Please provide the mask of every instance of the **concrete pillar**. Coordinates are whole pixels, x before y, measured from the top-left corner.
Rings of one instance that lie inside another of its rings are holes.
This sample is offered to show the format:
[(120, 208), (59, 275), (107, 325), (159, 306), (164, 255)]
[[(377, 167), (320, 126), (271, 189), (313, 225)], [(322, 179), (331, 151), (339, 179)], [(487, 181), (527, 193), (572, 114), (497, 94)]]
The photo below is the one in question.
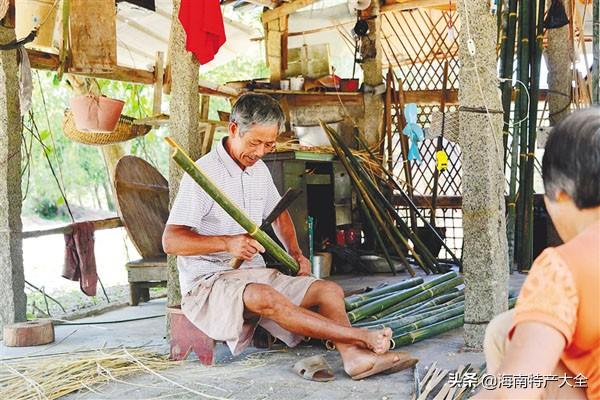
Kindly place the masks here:
[[(569, 24), (559, 28), (547, 30), (547, 46), (545, 54), (548, 71), (548, 104), (550, 125), (553, 126), (569, 115), (572, 92), (572, 42), (569, 38)], [(567, 15), (570, 19), (570, 10), (569, 1), (563, 1)]]
[[(382, 60), (383, 52), (381, 40), (381, 24), (380, 5), (378, 1), (373, 1), (369, 10), (371, 16), (377, 17), (369, 20), (368, 19), (369, 30), (369, 34), (361, 39), (361, 57), (363, 61), (361, 65), (364, 74), (363, 78), (364, 84), (374, 87), (382, 84), (384, 80), (382, 70)], [(382, 94), (375, 95), (365, 93), (364, 98), (364, 104), (365, 112), (364, 125), (362, 128), (365, 138), (369, 145), (377, 144), (381, 138), (384, 104), (384, 99)]]
[[(465, 341), (467, 348), (481, 349), (486, 325), (494, 316), (507, 309), (508, 286), (507, 247), (505, 220), (502, 131), (502, 114), (461, 111), (460, 116), (460, 144), (462, 152), (463, 228), (464, 232), (463, 265), (465, 280)], [(460, 45), (460, 83), (459, 98), (460, 106), (481, 109), (502, 110), (500, 94), (496, 74), (496, 17), (489, 13), (489, 0), (466, 0), (457, 3), (461, 26)], [(468, 45), (468, 40), (472, 40), (472, 45)]]
[[(21, 178), (21, 134), (22, 130), (19, 101), (19, 89), (17, 73), (17, 53), (14, 49), (10, 51), (0, 51), (0, 326), (26, 320), (26, 296), (24, 292), (24, 275), (21, 232), (22, 233), (21, 211), (22, 205)], [(0, 23), (0, 43), (7, 43), (15, 39), (15, 32), (13, 27), (6, 27)]]
[[(172, 82), (170, 100), (170, 135), (190, 156), (194, 161), (200, 157), (202, 139), (199, 133), (199, 96), (198, 92), (199, 78), (199, 64), (193, 55), (185, 49), (186, 36), (178, 17), (181, 0), (173, 0), (173, 14), (168, 57), (171, 70)], [(180, 305), (181, 297), (176, 261), (176, 257), (170, 256), (168, 263), (169, 267), (167, 288), (168, 296), (168, 305)], [(169, 165), (169, 191), (172, 204), (178, 191), (183, 172), (172, 160)]]

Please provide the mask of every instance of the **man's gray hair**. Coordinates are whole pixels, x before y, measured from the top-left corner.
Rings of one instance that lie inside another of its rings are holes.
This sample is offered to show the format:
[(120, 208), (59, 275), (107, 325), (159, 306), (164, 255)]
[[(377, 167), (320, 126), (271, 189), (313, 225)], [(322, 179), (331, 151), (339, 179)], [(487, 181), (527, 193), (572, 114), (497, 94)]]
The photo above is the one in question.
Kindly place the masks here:
[(285, 131), (285, 116), (278, 102), (274, 99), (266, 94), (252, 93), (248, 93), (239, 97), (232, 109), (230, 116), (230, 121), (237, 124), (240, 136), (241, 136), (255, 125), (278, 125), (278, 133)]

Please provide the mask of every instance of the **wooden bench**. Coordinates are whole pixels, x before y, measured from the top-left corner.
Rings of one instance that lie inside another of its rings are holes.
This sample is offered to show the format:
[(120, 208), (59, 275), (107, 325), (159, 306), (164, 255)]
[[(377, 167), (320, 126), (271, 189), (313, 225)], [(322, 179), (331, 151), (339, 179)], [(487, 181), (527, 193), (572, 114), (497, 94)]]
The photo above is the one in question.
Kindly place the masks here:
[(153, 287), (166, 287), (167, 281), (167, 257), (160, 257), (138, 260), (126, 263), (126, 267), (130, 289), (130, 305), (137, 306), (140, 301), (145, 302), (150, 300), (149, 289)]

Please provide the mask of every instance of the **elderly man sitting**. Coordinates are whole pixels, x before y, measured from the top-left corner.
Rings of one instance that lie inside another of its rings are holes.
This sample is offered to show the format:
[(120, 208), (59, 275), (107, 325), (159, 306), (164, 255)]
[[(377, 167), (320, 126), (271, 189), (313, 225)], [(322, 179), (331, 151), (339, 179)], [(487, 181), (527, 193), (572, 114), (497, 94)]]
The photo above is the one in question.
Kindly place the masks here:
[[(260, 325), (289, 346), (295, 346), (305, 336), (333, 341), (341, 355), (346, 373), (357, 380), (382, 372), (395, 372), (412, 365), (417, 361), (405, 353), (389, 352), (391, 329), (371, 330), (352, 328), (346, 315), (343, 291), (336, 283), (310, 278), (310, 264), (299, 248), (293, 223), (288, 212), (283, 212), (273, 223), (274, 231), (292, 257), (298, 262), (300, 269), (297, 277), (286, 276), (273, 269), (267, 269), (260, 253), (266, 251), (261, 245), (244, 232), (242, 228), (187, 175), (183, 179), (171, 211), (163, 237), (164, 251), (177, 256), (182, 296), (182, 310), (189, 320), (213, 339), (226, 341), (233, 354), (238, 354), (249, 344), (256, 326)], [(259, 225), (281, 199), (262, 157), (274, 149), (277, 136), (284, 127), (284, 115), (278, 103), (269, 96), (257, 94), (246, 94), (239, 98), (232, 110), (228, 135), (209, 153), (197, 161), (197, 165), (242, 209)], [(245, 260), (240, 269), (234, 270), (228, 264), (234, 256)]]

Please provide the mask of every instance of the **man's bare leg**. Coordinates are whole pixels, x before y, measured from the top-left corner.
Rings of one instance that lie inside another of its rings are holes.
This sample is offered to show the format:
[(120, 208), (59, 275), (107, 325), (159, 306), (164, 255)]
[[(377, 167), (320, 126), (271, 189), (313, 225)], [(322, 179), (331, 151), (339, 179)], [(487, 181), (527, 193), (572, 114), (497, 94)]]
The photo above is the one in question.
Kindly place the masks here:
[[(300, 307), (309, 308), (318, 307), (318, 313), (342, 326), (351, 327), (345, 308), (343, 288), (333, 282), (327, 281), (317, 281), (309, 287)], [(381, 356), (377, 355), (372, 352), (359, 347), (334, 341), (343, 361), (345, 371), (352, 376), (357, 375), (369, 369), (374, 365), (376, 358)], [(394, 353), (388, 353), (387, 357), (391, 357), (393, 362), (399, 361), (401, 355)], [(389, 330), (386, 334), (386, 340), (390, 341), (391, 335)]]
[(352, 328), (349, 323), (343, 325), (304, 308), (294, 305), (284, 296), (268, 285), (252, 283), (246, 286), (243, 296), (244, 304), (247, 310), (275, 321), (285, 329), (296, 334), (321, 339), (330, 339), (336, 343), (345, 344), (368, 349), (375, 353), (380, 354), (386, 353), (389, 349), (390, 342), (389, 337), (391, 333), (390, 329), (378, 331)]

